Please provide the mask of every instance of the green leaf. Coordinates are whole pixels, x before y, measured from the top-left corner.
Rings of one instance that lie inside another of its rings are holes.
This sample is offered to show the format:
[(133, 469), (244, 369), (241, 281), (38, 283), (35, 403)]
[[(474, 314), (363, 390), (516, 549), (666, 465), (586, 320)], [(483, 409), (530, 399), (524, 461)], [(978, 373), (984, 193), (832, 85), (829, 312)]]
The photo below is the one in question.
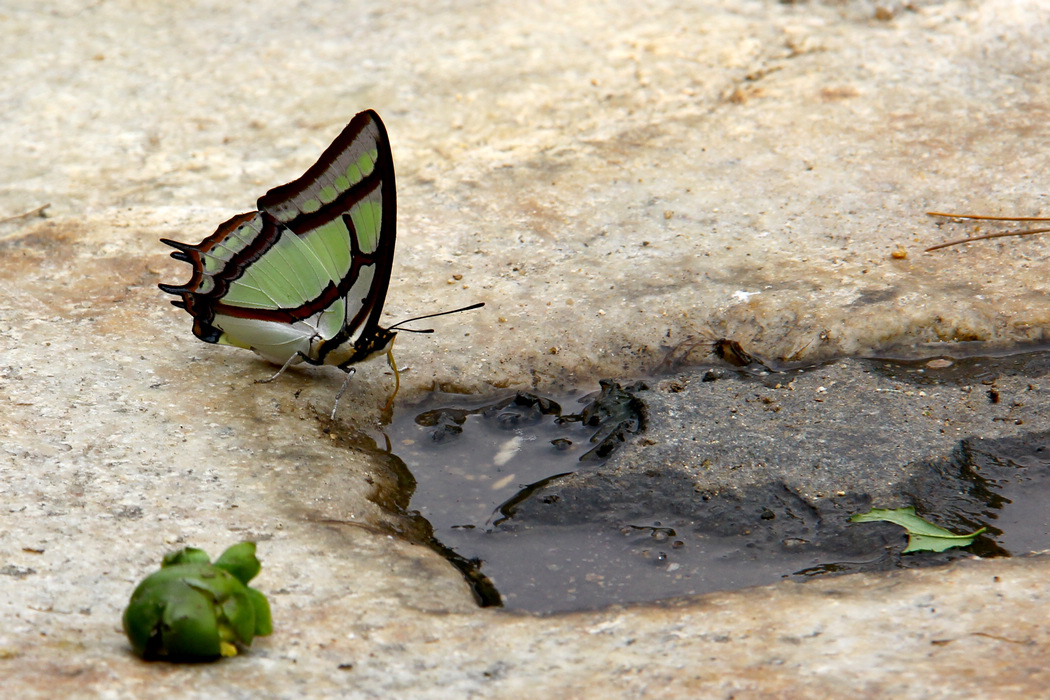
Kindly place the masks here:
[(210, 563), (210, 559), (205, 551), (197, 548), (187, 547), (180, 550), (170, 552), (164, 556), (162, 563), (162, 567), (191, 563), (200, 564), (206, 564)]
[(260, 572), (261, 565), (256, 556), (256, 546), (254, 542), (246, 541), (230, 547), (214, 562), (214, 566), (227, 570), (245, 585)]
[(951, 548), (970, 546), (976, 537), (986, 531), (985, 527), (966, 535), (957, 535), (945, 529), (932, 524), (916, 515), (914, 506), (897, 509), (880, 509), (874, 508), (867, 513), (855, 514), (850, 518), (850, 522), (890, 522), (905, 528), (909, 537), (908, 544), (903, 553), (922, 551), (941, 552)]
[(255, 615), (255, 628), (254, 632), (256, 636), (267, 636), (272, 634), (272, 621), (270, 609), (268, 601), (264, 594), (257, 590), (251, 587), (246, 587), (247, 593), (252, 603)]

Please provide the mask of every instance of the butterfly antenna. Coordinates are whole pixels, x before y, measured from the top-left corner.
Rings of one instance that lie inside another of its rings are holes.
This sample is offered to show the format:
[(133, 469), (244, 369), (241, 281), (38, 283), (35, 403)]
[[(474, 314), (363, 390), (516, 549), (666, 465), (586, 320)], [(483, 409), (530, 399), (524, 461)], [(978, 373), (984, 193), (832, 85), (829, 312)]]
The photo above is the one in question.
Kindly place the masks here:
[[(385, 330), (391, 331), (396, 329), (404, 324), (416, 321), (459, 313), (480, 308), (485, 306), (485, 302), (480, 302), (471, 305), (451, 310), (430, 314), (419, 316), (401, 321), (389, 327)], [(427, 333), (432, 333), (434, 329), (412, 329), (402, 328), (402, 332)]]

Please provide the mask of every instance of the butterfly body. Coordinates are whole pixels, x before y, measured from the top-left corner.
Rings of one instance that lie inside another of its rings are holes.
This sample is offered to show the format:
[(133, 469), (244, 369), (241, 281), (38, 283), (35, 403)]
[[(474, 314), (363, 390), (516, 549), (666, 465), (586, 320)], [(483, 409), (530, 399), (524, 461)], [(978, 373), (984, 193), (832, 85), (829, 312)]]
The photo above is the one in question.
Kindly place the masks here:
[(385, 128), (377, 114), (370, 110), (357, 114), (315, 164), (299, 179), (271, 190), (258, 200), (258, 211), (235, 215), (197, 245), (161, 239), (176, 250), (171, 257), (193, 265), (191, 280), (183, 285), (159, 285), (162, 290), (181, 297), (171, 303), (187, 310), (194, 317), (193, 332), (201, 341), (249, 349), (282, 368), (302, 362), (334, 365), (349, 372), (352, 365), (385, 353), (390, 359), (395, 332), (378, 326), (390, 278), (396, 235), (396, 198), (392, 158)]

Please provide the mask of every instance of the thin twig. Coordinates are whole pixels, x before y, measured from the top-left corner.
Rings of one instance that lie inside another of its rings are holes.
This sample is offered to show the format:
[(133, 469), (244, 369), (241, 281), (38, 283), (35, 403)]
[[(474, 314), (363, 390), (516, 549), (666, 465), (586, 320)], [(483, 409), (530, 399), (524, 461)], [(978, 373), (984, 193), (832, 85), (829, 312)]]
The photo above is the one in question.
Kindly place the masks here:
[(933, 212), (926, 212), (927, 215), (947, 218), (973, 220), (1008, 221), (1050, 221), (1050, 217), (1008, 217), (984, 215), (976, 215), (949, 213)]
[(974, 237), (955, 240), (929, 247), (924, 252), (928, 252), (964, 243), (1002, 237), (1033, 235), (1050, 232), (1050, 228), (1042, 228), (1020, 231), (1002, 232), (992, 233)]
[(0, 224), (6, 223), (20, 219), (30, 217), (36, 215), (43, 217), (45, 210), (50, 207), (50, 203), (47, 203), (30, 211), (0, 219)]
[[(924, 252), (929, 252), (948, 247), (965, 243), (1004, 237), (1035, 235), (1050, 232), (1050, 227), (1044, 228), (1029, 229), (1021, 231), (1011, 231), (991, 233), (978, 236), (955, 240), (929, 247)], [(1003, 221), (1016, 222), (1050, 221), (1050, 217), (1008, 217), (931, 212), (926, 212), (928, 216), (933, 216), (964, 220)]]

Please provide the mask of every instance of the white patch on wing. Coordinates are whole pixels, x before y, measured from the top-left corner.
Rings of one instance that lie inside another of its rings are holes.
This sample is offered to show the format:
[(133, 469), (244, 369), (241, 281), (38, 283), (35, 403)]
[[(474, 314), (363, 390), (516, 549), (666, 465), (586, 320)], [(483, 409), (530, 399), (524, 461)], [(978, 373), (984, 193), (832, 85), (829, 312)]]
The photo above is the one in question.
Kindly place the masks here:
[(304, 322), (293, 324), (240, 318), (217, 314), (212, 324), (224, 331), (239, 342), (249, 346), (263, 358), (275, 364), (282, 365), (291, 357), (299, 352), (309, 355), (311, 351), (312, 339), (316, 337), (316, 329)]
[[(358, 278), (348, 292), (346, 299), (346, 308), (345, 323), (349, 325), (364, 306), (372, 285), (375, 269), (375, 265), (365, 265), (360, 268)], [(350, 340), (355, 343), (363, 332), (364, 322), (359, 327), (354, 329)]]

